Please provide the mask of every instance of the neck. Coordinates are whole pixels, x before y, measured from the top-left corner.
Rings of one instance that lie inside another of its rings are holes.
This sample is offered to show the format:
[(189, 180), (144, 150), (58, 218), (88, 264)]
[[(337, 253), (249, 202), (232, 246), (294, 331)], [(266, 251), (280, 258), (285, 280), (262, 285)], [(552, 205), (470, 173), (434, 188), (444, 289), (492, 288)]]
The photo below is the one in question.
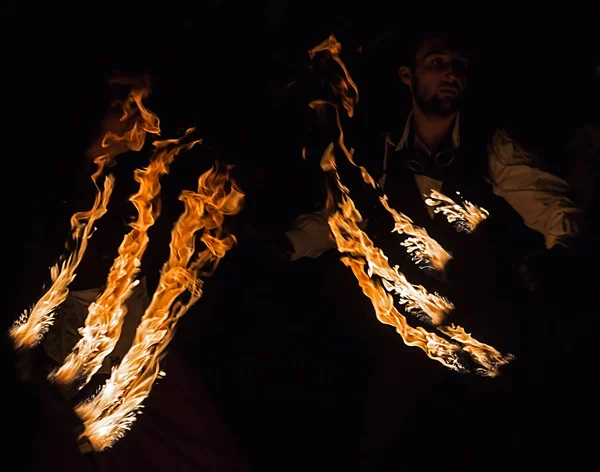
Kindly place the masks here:
[(415, 131), (424, 144), (431, 150), (435, 149), (447, 134), (457, 115), (456, 112), (448, 116), (443, 117), (433, 116), (428, 116), (417, 106), (413, 106), (413, 118), (415, 127)]

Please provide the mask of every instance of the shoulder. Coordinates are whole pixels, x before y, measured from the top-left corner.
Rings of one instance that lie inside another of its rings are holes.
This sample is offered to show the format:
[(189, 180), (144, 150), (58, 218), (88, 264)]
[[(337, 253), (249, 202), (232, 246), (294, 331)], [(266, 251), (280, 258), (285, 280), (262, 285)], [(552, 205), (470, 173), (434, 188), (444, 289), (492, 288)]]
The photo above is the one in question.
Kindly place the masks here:
[(489, 141), (488, 148), (488, 154), (491, 163), (498, 163), (504, 165), (515, 165), (522, 164), (539, 166), (541, 164), (536, 154), (530, 151), (505, 128), (496, 128), (493, 133)]

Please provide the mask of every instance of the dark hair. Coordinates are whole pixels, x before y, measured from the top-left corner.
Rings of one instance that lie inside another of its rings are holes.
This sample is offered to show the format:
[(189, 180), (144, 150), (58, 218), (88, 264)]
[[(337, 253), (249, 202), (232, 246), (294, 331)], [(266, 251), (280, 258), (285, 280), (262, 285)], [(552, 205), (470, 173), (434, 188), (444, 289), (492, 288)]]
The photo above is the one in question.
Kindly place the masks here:
[(476, 54), (475, 48), (477, 44), (468, 28), (463, 25), (432, 22), (422, 25), (416, 25), (407, 31), (400, 32), (395, 41), (396, 45), (396, 57), (398, 65), (412, 66), (415, 64), (416, 54), (426, 41), (434, 39), (442, 39), (445, 45), (450, 49), (459, 51), (469, 59), (473, 59)]

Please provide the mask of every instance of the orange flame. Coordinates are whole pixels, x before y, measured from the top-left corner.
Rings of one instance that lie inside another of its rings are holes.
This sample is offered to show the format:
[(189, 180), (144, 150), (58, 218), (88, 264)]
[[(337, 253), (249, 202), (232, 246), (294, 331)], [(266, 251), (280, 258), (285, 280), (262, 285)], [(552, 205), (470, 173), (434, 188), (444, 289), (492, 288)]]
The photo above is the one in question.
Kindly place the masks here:
[[(436, 294), (429, 294), (424, 287), (411, 285), (404, 275), (399, 272), (398, 265), (393, 268), (389, 265), (388, 259), (380, 249), (376, 248), (368, 236), (357, 225), (362, 221), (362, 217), (350, 199), (348, 188), (343, 185), (337, 172), (331, 145), (326, 151), (320, 164), (325, 172), (334, 172), (336, 185), (342, 196), (339, 206), (339, 210), (330, 217), (329, 222), (331, 230), (335, 238), (338, 250), (343, 253), (347, 253), (355, 257), (363, 258), (367, 264), (369, 277), (376, 275), (384, 279), (384, 286), (388, 291), (393, 292), (400, 296), (400, 302), (409, 313), (426, 314), (434, 324), (440, 324), (445, 317), (455, 306), (446, 299)], [(331, 186), (328, 190), (328, 194), (333, 193)]]
[[(412, 220), (407, 216), (390, 207), (386, 195), (382, 195), (379, 199), (383, 206), (393, 218), (395, 222), (395, 226), (393, 231), (409, 236), (400, 244), (406, 248), (412, 259), (423, 268), (433, 268), (439, 272), (443, 272), (447, 263), (452, 257), (439, 243), (429, 236), (425, 229), (413, 224)], [(364, 181), (375, 189), (379, 189), (379, 186), (368, 172), (365, 167), (358, 165), (354, 160), (352, 151), (345, 146), (344, 134), (337, 105), (331, 102), (320, 100), (315, 100), (308, 105), (313, 108), (328, 105), (334, 107), (338, 132), (338, 139), (337, 144), (345, 156), (351, 164), (359, 169)]]
[[(85, 430), (82, 436), (87, 438), (95, 450), (100, 451), (110, 447), (130, 428), (143, 401), (150, 393), (153, 383), (160, 374), (159, 361), (172, 337), (176, 323), (200, 297), (203, 281), (198, 277), (211, 275), (224, 255), (236, 242), (235, 236), (224, 233), (223, 224), (225, 216), (237, 214), (243, 206), (244, 194), (239, 190), (229, 174), (229, 167), (224, 173), (214, 167), (199, 177), (197, 192), (185, 191), (180, 196), (186, 208), (173, 228), (170, 246), (170, 257), (163, 267), (158, 287), (138, 326), (132, 346), (119, 365), (112, 371), (111, 376), (102, 389), (93, 399), (77, 406), (76, 411), (84, 423)], [(205, 247), (192, 262), (196, 247), (196, 233), (203, 230), (199, 239)], [(178, 299), (188, 289), (191, 297), (185, 302)]]
[(402, 234), (410, 236), (400, 243), (405, 247), (412, 260), (418, 264), (423, 268), (432, 268), (441, 273), (445, 270), (446, 265), (452, 257), (437, 241), (430, 237), (425, 229), (413, 224), (412, 220), (407, 216), (390, 207), (387, 196), (383, 195), (379, 199), (383, 206), (393, 218), (395, 223), (393, 231)]
[[(432, 268), (439, 272), (443, 272), (447, 263), (451, 259), (451, 255), (437, 242), (429, 236), (426, 230), (415, 225), (409, 217), (391, 208), (387, 202), (387, 198), (384, 194), (380, 199), (384, 207), (391, 215), (395, 222), (394, 231), (409, 236), (400, 244), (406, 248), (413, 261), (423, 268)], [(334, 59), (341, 67), (343, 75), (339, 81), (333, 88), (337, 95), (341, 96), (343, 105), (349, 117), (353, 116), (355, 107), (358, 102), (358, 90), (347, 69), (340, 57), (341, 45), (332, 34), (324, 41), (309, 52), (312, 60), (316, 53), (322, 51), (329, 51)], [(378, 185), (368, 172), (365, 167), (359, 165), (354, 161), (353, 154), (345, 144), (344, 134), (338, 105), (332, 102), (318, 99), (312, 101), (309, 105), (313, 110), (325, 106), (330, 106), (334, 108), (338, 135), (337, 143), (349, 162), (360, 170), (363, 180), (375, 189), (379, 189)], [(353, 94), (348, 93), (353, 90)]]
[(312, 61), (319, 52), (327, 51), (331, 54), (331, 58), (338, 64), (342, 71), (343, 75), (337, 82), (337, 84), (332, 84), (332, 89), (334, 93), (342, 99), (342, 103), (349, 117), (353, 117), (355, 107), (359, 100), (358, 88), (352, 79), (345, 65), (340, 57), (341, 49), (341, 44), (335, 39), (334, 35), (330, 35), (327, 39), (309, 51), (309, 56)]
[(462, 200), (462, 205), (460, 205), (447, 196), (433, 189), (426, 197), (425, 203), (429, 206), (434, 207), (434, 212), (443, 214), (447, 219), (449, 223), (454, 223), (458, 231), (463, 231), (469, 233), (473, 232), (479, 224), (489, 216), (489, 212), (485, 209), (477, 206), (466, 200)]
[[(420, 327), (415, 328), (409, 325), (406, 318), (398, 312), (391, 297), (383, 288), (380, 283), (372, 279), (370, 275), (365, 271), (365, 260), (344, 256), (340, 259), (346, 266), (350, 267), (365, 295), (371, 300), (378, 319), (382, 323), (394, 326), (406, 345), (418, 347), (424, 351), (428, 357), (441, 363), (452, 370), (461, 371), (469, 371), (468, 367), (464, 364), (463, 357), (466, 353), (481, 367), (475, 367), (475, 372), (486, 377), (495, 377), (500, 373), (499, 369), (514, 359), (512, 354), (503, 355), (493, 347), (480, 342), (476, 340), (460, 326), (439, 326), (438, 330), (460, 345), (451, 342)], [(350, 206), (351, 201), (347, 201)], [(336, 225), (333, 221), (332, 226)]]
[[(114, 185), (114, 178), (111, 174), (105, 177), (102, 190), (98, 184), (98, 179), (104, 172), (106, 168), (117, 155), (128, 150), (140, 151), (143, 146), (147, 133), (160, 134), (159, 121), (154, 114), (145, 108), (142, 102), (149, 94), (149, 85), (147, 81), (135, 84), (122, 106), (123, 113), (120, 121), (131, 120), (131, 128), (122, 135), (118, 135), (110, 131), (106, 133), (102, 141), (102, 148), (106, 151), (93, 159), (97, 167), (91, 177), (97, 191), (92, 209), (75, 213), (70, 221), (73, 248), (65, 259), (56, 263), (50, 270), (52, 283), (49, 288), (30, 310), (26, 310), (13, 325), (8, 332), (15, 348), (31, 348), (38, 344), (53, 323), (56, 310), (65, 300), (69, 292), (68, 287), (76, 275), (75, 271), (83, 259), (89, 239), (93, 234), (95, 222), (105, 214)], [(122, 83), (134, 84), (129, 78), (120, 78), (112, 80)]]
[(426, 353), (428, 357), (441, 363), (452, 370), (459, 371), (466, 371), (467, 367), (461, 362), (460, 347), (434, 334), (427, 331), (423, 327), (414, 328), (409, 325), (406, 319), (395, 307), (391, 295), (385, 292), (382, 286), (367, 275), (364, 269), (365, 261), (348, 257), (342, 257), (341, 261), (351, 269), (364, 293), (371, 300), (378, 319), (382, 323), (394, 326), (406, 345), (419, 347)]
[[(493, 347), (480, 342), (473, 338), (460, 326), (440, 326), (446, 314), (454, 308), (451, 302), (436, 294), (429, 294), (423, 286), (413, 286), (398, 270), (398, 266), (391, 268), (387, 258), (380, 249), (376, 248), (371, 240), (357, 225), (363, 220), (344, 188), (340, 186), (341, 198), (338, 211), (327, 219), (339, 251), (348, 255), (341, 258), (342, 262), (352, 270), (365, 294), (371, 299), (378, 318), (381, 322), (394, 326), (407, 345), (419, 347), (431, 358), (440, 362), (453, 370), (470, 370), (462, 361), (463, 357), (468, 356), (481, 367), (476, 368), (476, 372), (482, 375), (492, 377), (498, 375), (500, 366), (505, 365), (513, 359), (512, 355), (503, 355)], [(392, 296), (384, 292), (384, 288), (389, 292), (394, 292), (400, 296), (400, 303), (408, 313), (428, 315), (437, 328), (439, 332), (449, 337), (450, 341), (427, 331), (422, 327), (414, 328), (409, 325), (405, 317), (401, 315), (393, 305)], [(332, 157), (329, 157), (326, 170), (332, 171)], [(381, 278), (381, 284), (372, 278), (374, 274)]]
[[(437, 294), (429, 294), (424, 287), (411, 285), (397, 267), (391, 267), (386, 256), (359, 227), (362, 217), (351, 200), (349, 189), (342, 183), (337, 170), (334, 153), (334, 144), (330, 143), (322, 156), (321, 167), (327, 177), (328, 191), (327, 208), (332, 211), (337, 204), (337, 210), (329, 217), (328, 222), (339, 251), (345, 255), (341, 257), (342, 262), (352, 270), (364, 293), (370, 298), (380, 321), (394, 326), (407, 345), (419, 347), (431, 358), (454, 370), (470, 370), (463, 361), (468, 356), (480, 366), (475, 371), (491, 378), (499, 373), (499, 367), (513, 359), (512, 355), (503, 356), (494, 348), (474, 339), (460, 326), (442, 326), (443, 319), (454, 307), (451, 302)], [(438, 270), (442, 271), (450, 256), (439, 244), (428, 236), (426, 230), (412, 224), (411, 219), (389, 207), (387, 196), (383, 195), (380, 200), (385, 209), (393, 216), (395, 223), (394, 231), (410, 236), (403, 243), (415, 261), (427, 261)], [(377, 185), (365, 169), (354, 162), (352, 152), (348, 150), (344, 142), (344, 137), (338, 106), (331, 102), (318, 100), (311, 102), (310, 107), (334, 106), (339, 134), (337, 144), (351, 164), (359, 168), (365, 182), (377, 189)], [(405, 317), (398, 312), (388, 290), (400, 296), (400, 303), (407, 313), (426, 314), (440, 332), (450, 340), (429, 332), (422, 327), (414, 328), (409, 325)], [(326, 44), (332, 44), (333, 53), (337, 58), (342, 46), (330, 38)], [(375, 274), (381, 281), (372, 278)], [(344, 66), (345, 75), (350, 76)]]
[(452, 325), (448, 326), (442, 326), (438, 328), (440, 332), (448, 336), (453, 340), (461, 344), (464, 351), (468, 353), (482, 368), (476, 368), (476, 372), (481, 375), (489, 377), (494, 377), (498, 375), (500, 367), (507, 364), (515, 358), (512, 354), (508, 354), (504, 355), (491, 346), (480, 342), (475, 339), (460, 326)]
[(180, 152), (188, 150), (202, 140), (197, 140), (181, 145), (181, 141), (193, 132), (195, 128), (189, 128), (181, 138), (158, 141), (154, 141), (155, 152), (148, 167), (144, 169), (137, 169), (134, 174), (134, 178), (140, 185), (140, 190), (129, 198), (137, 209), (137, 220), (131, 223), (132, 230), (124, 237), (107, 278), (106, 288), (96, 301), (90, 304), (84, 327), (80, 329), (81, 338), (58, 370), (50, 374), (49, 378), (64, 386), (78, 381), (81, 389), (100, 368), (105, 358), (114, 348), (120, 336), (124, 318), (127, 312), (126, 301), (139, 281), (136, 278), (141, 264), (141, 260), (149, 241), (148, 230), (154, 223), (160, 212), (160, 203), (157, 199), (161, 191), (160, 178), (167, 173), (172, 162)]

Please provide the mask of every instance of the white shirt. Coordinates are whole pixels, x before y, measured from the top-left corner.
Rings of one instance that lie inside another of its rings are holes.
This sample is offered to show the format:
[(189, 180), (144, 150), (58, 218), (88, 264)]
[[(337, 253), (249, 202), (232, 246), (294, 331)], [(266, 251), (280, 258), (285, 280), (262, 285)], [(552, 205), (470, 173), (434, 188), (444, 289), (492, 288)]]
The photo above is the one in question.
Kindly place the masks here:
[[(496, 130), (488, 147), (488, 171), (489, 181), (495, 194), (505, 199), (509, 204), (522, 218), (526, 225), (544, 236), (546, 248), (551, 248), (562, 241), (575, 236), (579, 232), (583, 218), (583, 212), (570, 197), (570, 187), (566, 181), (542, 169), (537, 156), (526, 151), (502, 130)], [(302, 215), (295, 221), (291, 230), (286, 233), (295, 248), (293, 260), (303, 257), (317, 257), (327, 250), (336, 247), (329, 234), (328, 215), (324, 209), (311, 214)], [(421, 194), (428, 194), (432, 189), (441, 190), (442, 182), (426, 176), (415, 175), (416, 182)], [(412, 112), (407, 119), (402, 136), (396, 146), (397, 150), (407, 145), (412, 119)], [(452, 134), (452, 145), (455, 149), (460, 145), (459, 118), (457, 116)], [(384, 172), (379, 183), (385, 191), (385, 173), (390, 159), (394, 158), (393, 153), (386, 153), (384, 160)]]

